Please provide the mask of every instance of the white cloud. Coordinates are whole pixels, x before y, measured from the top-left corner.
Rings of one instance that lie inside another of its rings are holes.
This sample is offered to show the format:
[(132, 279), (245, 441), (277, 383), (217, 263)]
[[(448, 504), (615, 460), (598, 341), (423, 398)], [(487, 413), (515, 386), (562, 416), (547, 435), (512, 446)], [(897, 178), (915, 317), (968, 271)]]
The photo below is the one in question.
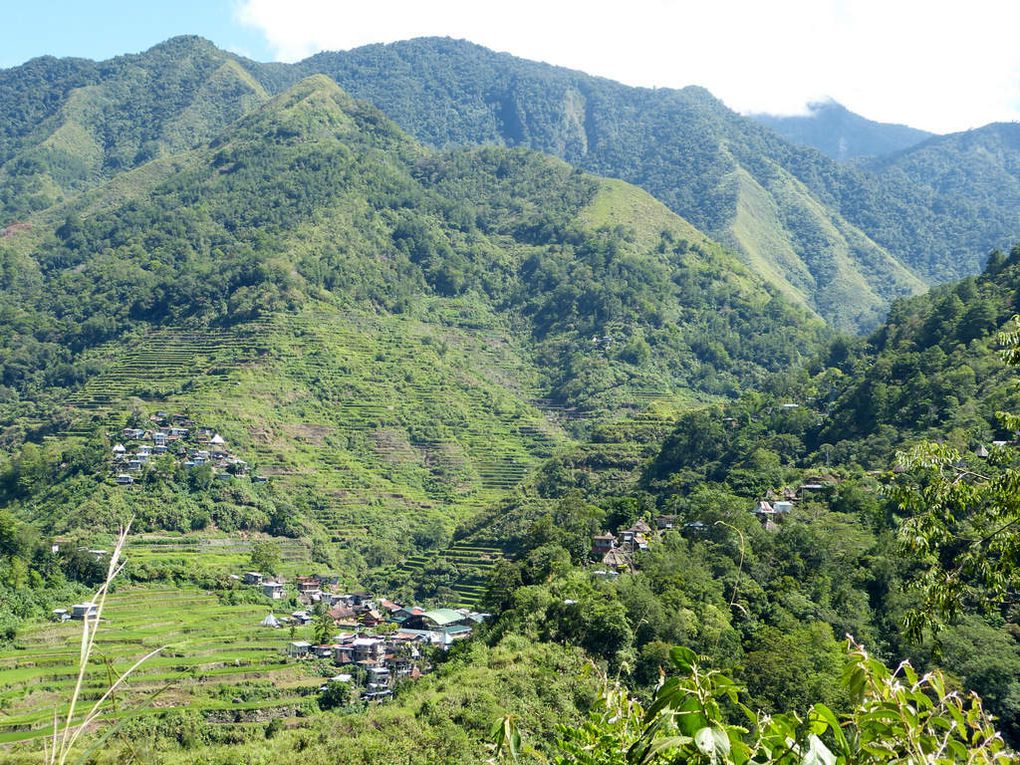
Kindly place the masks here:
[(602, 0), (519, 0), (499, 5), (461, 0), (361, 0), (240, 0), (237, 12), (240, 22), (261, 30), (278, 59), (294, 61), (321, 50), (343, 50), (366, 44), (435, 35), (468, 39), (491, 48), (616, 79), (634, 85), (669, 87), (702, 84), (739, 112), (803, 113), (806, 102), (829, 96), (872, 119), (901, 122), (940, 132), (966, 129), (993, 121), (1020, 119), (1020, 48), (1013, 39), (1020, 26), (1020, 4), (1012, 0), (971, 0), (967, 4), (922, 0), (637, 0), (609, 2)]

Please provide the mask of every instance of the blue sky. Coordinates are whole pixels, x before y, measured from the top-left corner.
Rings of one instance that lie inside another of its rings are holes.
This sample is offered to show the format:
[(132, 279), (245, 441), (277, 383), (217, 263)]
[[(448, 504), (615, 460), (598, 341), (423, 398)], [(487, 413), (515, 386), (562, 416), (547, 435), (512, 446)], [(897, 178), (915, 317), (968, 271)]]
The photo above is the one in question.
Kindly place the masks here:
[(3, 3), (3, 43), (0, 47), (0, 68), (15, 66), (39, 55), (75, 56), (100, 60), (126, 53), (136, 53), (175, 35), (198, 34), (211, 40), (219, 46), (259, 60), (271, 60), (275, 57), (263, 31), (256, 27), (239, 23), (237, 19), (238, 2), (231, 0), (93, 0), (11, 0)]
[(809, 102), (831, 98), (872, 120), (903, 123), (941, 133), (968, 129), (996, 121), (1020, 121), (1020, 49), (1015, 40), (1020, 24), (1020, 0), (970, 0), (964, 3), (917, 0), (518, 0), (490, 3), (479, 0), (57, 0), (0, 0), (5, 7), (0, 67), (10, 67), (42, 54), (100, 59), (144, 50), (176, 34), (199, 34), (224, 48), (260, 61), (294, 61), (322, 50), (343, 50), (366, 44), (434, 35), (464, 38), (499, 51), (577, 69), (633, 85), (660, 87), (705, 86), (737, 112), (804, 113)]

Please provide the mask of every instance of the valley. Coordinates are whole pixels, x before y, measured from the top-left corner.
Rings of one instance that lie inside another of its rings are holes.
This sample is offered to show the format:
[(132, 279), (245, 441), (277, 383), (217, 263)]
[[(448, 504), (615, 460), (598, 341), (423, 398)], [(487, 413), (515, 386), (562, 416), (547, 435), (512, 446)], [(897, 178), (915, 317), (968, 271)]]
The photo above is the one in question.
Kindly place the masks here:
[[(192, 36), (107, 61), (43, 58), (0, 72), (0, 762), (37, 763), (45, 745), (86, 762), (209, 763), (583, 763), (919, 761), (905, 742), (952, 753), (932, 762), (1012, 763), (1020, 738), (1020, 631), (1017, 607), (1020, 257), (1015, 123), (944, 136), (864, 120), (833, 103), (795, 121), (741, 117), (704, 89), (637, 88), (440, 37), (321, 53), (291, 64), (260, 64)], [(72, 744), (61, 738), (136, 660), (151, 651)], [(119, 530), (130, 523), (121, 569), (108, 567)], [(86, 614), (108, 585), (109, 597), (97, 623)]]

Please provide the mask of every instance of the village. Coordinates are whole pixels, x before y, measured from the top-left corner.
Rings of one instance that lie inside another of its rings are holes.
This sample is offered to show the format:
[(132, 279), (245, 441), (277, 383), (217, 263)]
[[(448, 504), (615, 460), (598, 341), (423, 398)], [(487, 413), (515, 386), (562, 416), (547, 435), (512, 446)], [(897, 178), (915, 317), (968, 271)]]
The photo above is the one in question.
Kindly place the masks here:
[[(619, 574), (633, 569), (636, 555), (648, 549), (649, 541), (665, 531), (675, 529), (680, 519), (675, 515), (658, 515), (655, 530), (645, 519), (640, 519), (628, 528), (619, 530), (616, 534), (606, 531), (593, 535), (590, 553), (591, 563), (603, 566), (594, 570), (593, 575), (602, 578), (613, 578)], [(761, 524), (766, 531), (777, 532), (781, 520), (789, 515), (798, 503), (819, 495), (839, 482), (834, 476), (810, 475), (797, 488), (787, 487), (767, 491), (762, 499), (756, 500), (748, 510)], [(681, 531), (687, 536), (700, 536), (709, 530), (709, 525), (699, 519), (681, 524)]]
[[(352, 700), (378, 701), (390, 696), (400, 680), (415, 680), (432, 669), (428, 656), (435, 650), (446, 651), (455, 642), (466, 638), (491, 615), (466, 609), (441, 608), (427, 609), (420, 606), (407, 606), (366, 593), (339, 593), (338, 577), (315, 575), (295, 579), (296, 601), (307, 608), (279, 617), (271, 611), (259, 625), (271, 629), (291, 628), (293, 634), (297, 628), (312, 625), (318, 641), (291, 640), (286, 649), (287, 656), (295, 660), (318, 659), (347, 670), (329, 678), (329, 682), (350, 684)], [(287, 598), (287, 584), (279, 577), (269, 577), (257, 571), (233, 577), (243, 586), (261, 589), (264, 596), (274, 602)]]
[[(149, 418), (147, 427), (126, 427), (118, 433), (109, 434), (112, 440), (117, 439), (111, 451), (111, 471), (117, 484), (126, 486), (134, 484), (141, 472), (156, 459), (168, 454), (177, 465), (187, 469), (208, 465), (215, 479), (226, 480), (249, 475), (249, 467), (247, 462), (232, 454), (222, 436), (211, 427), (198, 426), (186, 415), (158, 411)], [(254, 474), (250, 479), (255, 483), (264, 483), (268, 479)]]
[[(341, 592), (339, 577), (331, 575), (296, 576), (291, 582), (268, 572), (251, 571), (229, 575), (230, 588), (255, 592), (275, 606), (258, 623), (258, 629), (289, 630), (289, 641), (278, 648), (292, 662), (308, 662), (320, 672), (329, 665), (337, 670), (319, 690), (324, 692), (332, 684), (343, 684), (345, 699), (378, 702), (390, 697), (402, 681), (414, 680), (431, 671), (434, 655), (469, 637), (490, 615), (468, 609), (405, 605), (365, 592)], [(231, 453), (224, 439), (212, 428), (196, 425), (185, 416), (156, 412), (147, 428), (129, 427), (118, 433), (122, 441), (113, 447), (113, 464), (130, 478), (156, 457), (168, 454), (186, 469), (207, 464), (218, 478), (248, 475), (248, 464)], [(700, 520), (684, 522), (677, 515), (658, 515), (649, 520), (639, 519), (626, 528), (593, 534), (590, 552), (593, 577), (611, 579), (633, 570), (637, 559), (659, 535), (674, 529), (689, 537), (709, 532), (708, 524)], [(796, 488), (785, 487), (767, 492), (747, 509), (767, 531), (775, 531), (800, 502), (820, 495), (839, 480), (833, 477), (814, 475), (805, 477)], [(67, 609), (56, 609), (52, 615), (57, 621), (94, 619), (94, 603), (77, 603)]]
[[(340, 671), (327, 679), (327, 683), (341, 683), (348, 687), (347, 699), (377, 702), (390, 697), (401, 681), (418, 679), (432, 670), (431, 656), (437, 651), (447, 651), (456, 642), (470, 637), (474, 629), (489, 618), (489, 614), (462, 608), (424, 608), (420, 606), (406, 606), (362, 592), (340, 593), (338, 577), (325, 575), (299, 576), (292, 583), (257, 572), (229, 576), (236, 587), (255, 589), (271, 601), (297, 603), (304, 608), (280, 616), (271, 610), (257, 626), (275, 630), (289, 629), (291, 639), (281, 650), (290, 660), (318, 662), (334, 666)], [(53, 610), (52, 619), (57, 622), (95, 620), (99, 608), (93, 601)], [(311, 640), (297, 639), (298, 629), (310, 628), (314, 635)]]

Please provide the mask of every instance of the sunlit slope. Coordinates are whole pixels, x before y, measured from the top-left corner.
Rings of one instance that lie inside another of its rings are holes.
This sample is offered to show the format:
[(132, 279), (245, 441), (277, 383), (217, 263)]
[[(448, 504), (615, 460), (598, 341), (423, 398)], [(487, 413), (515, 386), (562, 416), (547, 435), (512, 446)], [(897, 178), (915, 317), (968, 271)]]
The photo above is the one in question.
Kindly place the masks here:
[[(148, 163), (31, 217), (28, 227), (0, 240), (6, 275), (3, 372), (13, 393), (1, 404), (9, 422), (33, 441), (47, 434), (56, 477), (16, 494), (30, 516), (57, 530), (112, 523), (131, 506), (143, 527), (187, 529), (210, 522), (227, 530), (277, 528), (287, 513), (328, 540), (385, 539), (405, 546), (417, 528), (452, 525), (507, 495), (557, 448), (587, 437), (588, 425), (631, 416), (658, 400), (670, 407), (732, 394), (809, 354), (826, 336), (820, 321), (794, 306), (741, 260), (637, 187), (584, 174), (563, 162), (527, 150), (490, 147), (437, 152), (421, 146), (368, 104), (354, 100), (327, 77), (316, 74), (270, 100), (202, 148)], [(108, 463), (60, 459), (62, 439), (70, 437), (96, 450), (136, 412), (145, 417), (157, 409), (179, 411), (220, 431), (241, 456), (272, 480), (270, 487), (216, 485), (211, 500), (189, 488), (150, 480), (127, 491), (111, 483)]]

